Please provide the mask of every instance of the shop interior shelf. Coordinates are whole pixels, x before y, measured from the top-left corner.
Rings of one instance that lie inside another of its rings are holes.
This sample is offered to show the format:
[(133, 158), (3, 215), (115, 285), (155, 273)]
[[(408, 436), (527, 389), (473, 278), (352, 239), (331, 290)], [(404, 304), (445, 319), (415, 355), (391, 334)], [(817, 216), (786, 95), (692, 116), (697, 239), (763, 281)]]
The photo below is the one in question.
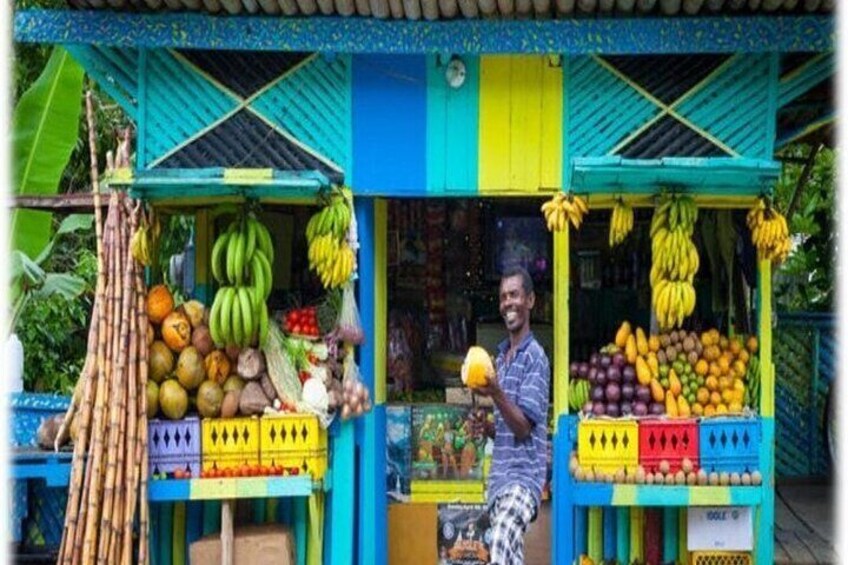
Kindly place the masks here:
[(582, 506), (755, 506), (761, 503), (764, 489), (760, 486), (737, 486), (733, 487), (709, 486), (667, 486), (594, 484), (586, 483), (575, 483), (570, 486), (571, 492), (570, 497), (575, 505)]
[(298, 476), (294, 477), (271, 477), (180, 479), (150, 480), (148, 499), (152, 502), (198, 500), (214, 500), (248, 498), (275, 498), (308, 496), (314, 492), (322, 490), (322, 483), (307, 476)]

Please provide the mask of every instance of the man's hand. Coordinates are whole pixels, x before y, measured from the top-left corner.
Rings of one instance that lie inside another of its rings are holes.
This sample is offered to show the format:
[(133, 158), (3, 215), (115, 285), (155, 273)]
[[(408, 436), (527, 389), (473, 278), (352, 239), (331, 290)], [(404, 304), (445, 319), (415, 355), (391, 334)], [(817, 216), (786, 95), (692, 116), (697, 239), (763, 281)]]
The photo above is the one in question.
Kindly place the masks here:
[(474, 388), (474, 392), (482, 396), (494, 398), (502, 392), (497, 379), (495, 376), (489, 376), (487, 385)]

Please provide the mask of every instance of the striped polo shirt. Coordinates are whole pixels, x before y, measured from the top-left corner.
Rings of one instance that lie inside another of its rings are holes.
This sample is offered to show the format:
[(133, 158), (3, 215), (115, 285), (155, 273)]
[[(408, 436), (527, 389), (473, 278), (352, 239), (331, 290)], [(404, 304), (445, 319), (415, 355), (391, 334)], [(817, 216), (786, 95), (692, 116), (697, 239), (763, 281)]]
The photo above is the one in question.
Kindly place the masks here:
[(522, 341), (509, 364), (506, 363), (506, 355), (509, 348), (509, 340), (504, 340), (498, 347), (496, 366), (499, 384), (508, 399), (520, 408), (532, 425), (531, 434), (523, 440), (517, 440), (496, 406), (494, 411), (496, 432), (493, 455), (488, 478), (488, 501), (491, 506), (500, 492), (510, 485), (517, 483), (529, 489), (538, 508), (547, 473), (547, 419), (550, 384), (550, 368), (546, 353), (531, 332)]

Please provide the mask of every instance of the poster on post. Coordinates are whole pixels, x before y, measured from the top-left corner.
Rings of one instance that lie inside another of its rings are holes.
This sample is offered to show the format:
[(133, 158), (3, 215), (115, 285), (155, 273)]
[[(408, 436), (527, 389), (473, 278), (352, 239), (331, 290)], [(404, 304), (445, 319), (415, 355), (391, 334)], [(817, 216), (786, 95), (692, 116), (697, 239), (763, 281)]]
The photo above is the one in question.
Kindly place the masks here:
[(438, 530), (437, 541), (438, 545), (439, 565), (486, 565), (489, 561), (491, 535), (488, 512), (485, 505), (469, 504), (445, 504), (438, 507)]

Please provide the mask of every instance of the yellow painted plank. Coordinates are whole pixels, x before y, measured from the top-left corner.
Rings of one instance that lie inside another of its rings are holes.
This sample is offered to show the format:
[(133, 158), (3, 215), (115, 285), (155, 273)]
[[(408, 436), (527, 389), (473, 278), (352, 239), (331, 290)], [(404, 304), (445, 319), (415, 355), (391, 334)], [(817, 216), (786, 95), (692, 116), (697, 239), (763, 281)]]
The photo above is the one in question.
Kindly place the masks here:
[(761, 387), (760, 414), (764, 417), (774, 417), (774, 390), (775, 386), (774, 377), (774, 367), (772, 361), (772, 295), (771, 262), (763, 259), (759, 264), (759, 317), (758, 324), (760, 334), (759, 338), (761, 373)]
[(637, 489), (636, 485), (621, 484), (613, 485), (612, 506), (637, 506)]
[(375, 236), (374, 281), (374, 314), (375, 318), (374, 353), (375, 404), (383, 404), (386, 399), (386, 379), (387, 323), (387, 215), (388, 208), (386, 199), (376, 199), (374, 205)]
[(324, 521), (324, 494), (321, 492), (317, 492), (309, 496), (308, 501), (307, 550), (307, 558), (306, 560), (308, 565), (320, 565), (323, 561), (323, 543)]
[(482, 56), (480, 61), (479, 138), (478, 144), (479, 150), (479, 189), (481, 193), (496, 192), (507, 187), (509, 182), (510, 152), (511, 65), (510, 56)]
[(269, 168), (228, 168), (224, 170), (223, 177), (224, 184), (243, 184), (246, 182), (253, 184), (260, 183), (264, 181), (271, 181), (273, 178), (273, 170)]
[[(554, 246), (554, 348), (553, 356), (554, 412), (557, 417), (568, 412), (569, 356), (569, 288), (570, 261), (569, 252), (569, 231), (562, 231), (553, 234)], [(555, 425), (559, 418), (555, 417)]]
[(547, 57), (543, 57), (541, 67), (542, 71), (541, 130), (541, 159), (540, 186), (544, 188), (562, 188), (563, 124), (563, 71), (561, 66), (550, 66)]
[(465, 494), (469, 493), (476, 494), (484, 493), (484, 484), (482, 480), (457, 480), (453, 481), (447, 480), (440, 481), (424, 480), (413, 480), (410, 484), (410, 490), (411, 494), (419, 494), (436, 493), (443, 494), (447, 493), (454, 494), (454, 493)]
[(516, 56), (511, 59), (512, 68), (511, 79), (510, 114), (510, 188), (526, 192), (536, 192), (540, 185), (542, 100), (540, 85), (542, 81), (541, 68), (544, 58), (540, 56)]
[(729, 487), (701, 486), (690, 487), (689, 495), (690, 505), (695, 506), (716, 506), (729, 505), (731, 501), (731, 495)]

